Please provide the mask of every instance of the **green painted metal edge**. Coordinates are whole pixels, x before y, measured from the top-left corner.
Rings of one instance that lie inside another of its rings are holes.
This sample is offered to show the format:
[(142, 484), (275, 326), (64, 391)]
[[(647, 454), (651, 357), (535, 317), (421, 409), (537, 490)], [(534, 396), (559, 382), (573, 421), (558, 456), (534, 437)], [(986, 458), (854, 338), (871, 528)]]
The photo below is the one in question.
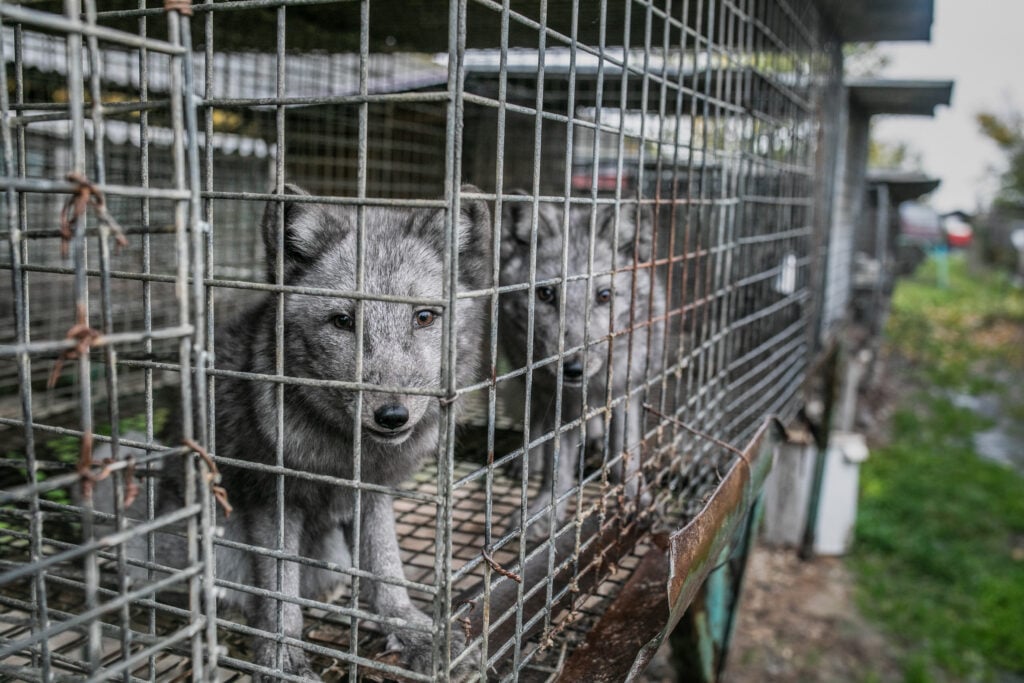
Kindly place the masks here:
[(728, 548), (738, 529), (756, 503), (765, 480), (772, 467), (774, 447), (782, 440), (785, 430), (775, 418), (768, 418), (744, 451), (744, 458), (736, 460), (700, 513), (686, 526), (672, 534), (669, 539), (667, 594), (669, 609), (668, 618), (657, 635), (639, 650), (625, 680), (634, 681), (640, 678), (654, 653), (679, 622), (702, 585), (719, 563), (719, 559)]

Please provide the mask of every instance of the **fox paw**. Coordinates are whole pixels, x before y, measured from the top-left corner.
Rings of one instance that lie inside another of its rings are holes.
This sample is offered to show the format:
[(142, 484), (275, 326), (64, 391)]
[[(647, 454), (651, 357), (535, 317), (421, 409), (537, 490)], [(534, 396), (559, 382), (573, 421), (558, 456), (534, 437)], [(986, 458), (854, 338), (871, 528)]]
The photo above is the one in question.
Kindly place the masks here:
[[(257, 646), (254, 655), (254, 663), (282, 673), (300, 677), (304, 680), (314, 682), (323, 681), (310, 666), (305, 652), (298, 648), (286, 646), (281, 649), (280, 656), (276, 657), (277, 644), (270, 642), (265, 642)], [(280, 680), (278, 677), (266, 674), (257, 673), (252, 676), (253, 683), (269, 683)]]
[[(414, 672), (428, 675), (433, 673), (432, 664), (433, 642), (430, 634), (418, 632), (401, 631), (389, 634), (387, 642), (387, 649), (398, 654), (399, 665)], [(471, 656), (465, 659), (452, 670), (452, 680), (461, 680), (470, 674), (475, 669), (478, 662), (476, 658)], [(456, 659), (466, 648), (466, 640), (463, 633), (453, 629), (451, 633), (450, 650), (452, 660)]]

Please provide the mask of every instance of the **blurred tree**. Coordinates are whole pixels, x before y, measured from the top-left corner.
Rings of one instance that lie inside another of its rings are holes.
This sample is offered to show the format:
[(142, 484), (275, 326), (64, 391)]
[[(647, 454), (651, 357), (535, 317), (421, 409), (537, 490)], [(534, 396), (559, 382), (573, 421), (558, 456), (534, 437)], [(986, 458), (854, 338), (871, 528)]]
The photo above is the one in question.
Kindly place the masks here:
[(880, 49), (876, 43), (849, 43), (843, 45), (843, 59), (844, 74), (847, 79), (875, 78), (880, 76), (882, 71), (890, 64), (890, 56)]
[(1024, 213), (1024, 115), (1020, 111), (1012, 110), (1004, 114), (998, 114), (991, 112), (980, 112), (975, 116), (982, 133), (993, 141), (1006, 154), (1007, 166), (1000, 179), (1000, 188), (996, 195), (994, 202), (995, 208), (1011, 211), (1015, 213)]
[(1012, 271), (1020, 265), (1019, 255), (1013, 245), (1012, 234), (1024, 225), (1024, 154), (1024, 114), (1012, 107), (1008, 107), (1001, 113), (983, 111), (976, 114), (976, 121), (982, 134), (992, 140), (1004, 154), (1005, 164), (1001, 170), (994, 170), (993, 173), (1000, 173), (999, 188), (993, 200), (991, 208), (976, 224), (976, 241), (983, 259), (988, 262), (1003, 266)]
[(904, 141), (892, 142), (881, 141), (872, 137), (869, 142), (868, 159), (868, 169), (900, 170), (922, 170), (922, 154), (911, 147)]

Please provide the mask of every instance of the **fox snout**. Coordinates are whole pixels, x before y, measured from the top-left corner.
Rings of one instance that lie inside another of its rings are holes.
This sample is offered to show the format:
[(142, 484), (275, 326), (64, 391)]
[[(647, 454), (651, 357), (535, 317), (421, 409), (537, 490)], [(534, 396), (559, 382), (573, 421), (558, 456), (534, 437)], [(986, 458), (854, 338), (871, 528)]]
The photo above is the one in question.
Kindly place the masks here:
[(425, 396), (386, 394), (374, 394), (368, 392), (364, 394), (361, 421), (363, 433), (378, 441), (395, 444), (405, 441), (412, 433), (425, 414), (430, 398)]
[(589, 379), (602, 370), (604, 366), (603, 360), (599, 353), (592, 351), (589, 355), (586, 365), (584, 365), (582, 354), (573, 356), (566, 359), (562, 367), (562, 371), (563, 381), (569, 385), (577, 385)]
[(582, 360), (578, 358), (574, 358), (564, 364), (563, 369), (563, 373), (566, 380), (575, 381), (579, 381), (583, 378), (584, 370)]
[(406, 399), (414, 397), (381, 396), (377, 401), (365, 395), (362, 416), (363, 432), (380, 441), (393, 442), (403, 441), (410, 433), (418, 420), (419, 415), (413, 416)]
[(400, 403), (390, 403), (380, 407), (374, 411), (374, 422), (383, 429), (392, 430), (397, 430), (405, 426), (409, 419), (409, 413), (407, 408)]

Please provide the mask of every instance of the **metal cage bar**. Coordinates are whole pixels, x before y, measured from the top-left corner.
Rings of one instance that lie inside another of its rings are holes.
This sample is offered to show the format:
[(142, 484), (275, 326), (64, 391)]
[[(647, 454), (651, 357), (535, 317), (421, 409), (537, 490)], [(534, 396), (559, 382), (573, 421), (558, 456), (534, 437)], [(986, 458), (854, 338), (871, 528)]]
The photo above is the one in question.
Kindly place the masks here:
[(745, 500), (764, 469), (744, 460), (764, 437), (766, 417), (794, 418), (822, 318), (835, 320), (847, 286), (823, 259), (841, 259), (844, 242), (824, 229), (818, 137), (838, 58), (814, 0), (451, 1), (444, 12), (412, 12), (394, 0), (209, 0), (158, 7), (145, 0), (68, 0), (59, 13), (8, 3), (0, 6), (2, 175), (10, 293), (0, 311), (0, 425), (10, 444), (0, 461), (0, 605), (0, 672), (22, 679), (216, 677), (443, 680), (547, 680), (567, 665), (629, 581), (671, 533), (706, 517), (717, 491)]

